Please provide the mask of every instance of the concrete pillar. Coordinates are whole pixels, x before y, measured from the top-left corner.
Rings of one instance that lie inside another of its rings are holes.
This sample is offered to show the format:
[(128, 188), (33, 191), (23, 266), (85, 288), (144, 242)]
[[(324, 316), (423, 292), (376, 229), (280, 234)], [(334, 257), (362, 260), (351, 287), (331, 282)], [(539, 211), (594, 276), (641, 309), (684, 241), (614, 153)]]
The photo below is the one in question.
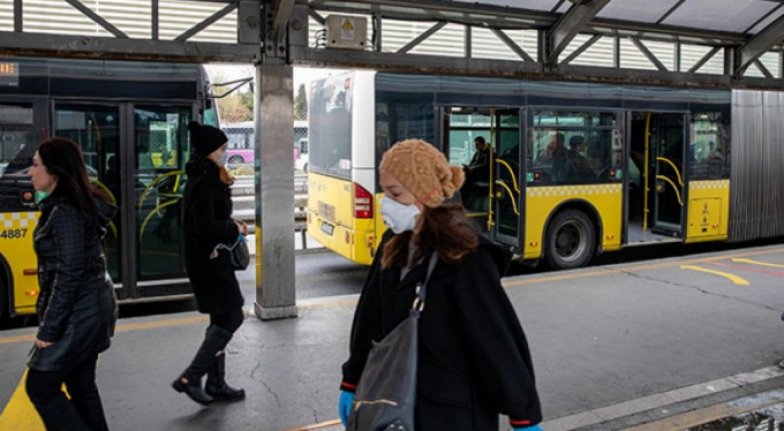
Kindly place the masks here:
[(256, 241), (256, 295), (255, 312), (260, 319), (266, 320), (298, 317), (298, 312), (295, 301), (295, 268), (293, 235), (294, 229), (293, 211), (294, 199), (293, 156), (293, 93), (293, 68), (287, 65), (267, 64), (257, 66), (256, 73), (257, 80), (255, 121), (256, 139), (255, 153)]

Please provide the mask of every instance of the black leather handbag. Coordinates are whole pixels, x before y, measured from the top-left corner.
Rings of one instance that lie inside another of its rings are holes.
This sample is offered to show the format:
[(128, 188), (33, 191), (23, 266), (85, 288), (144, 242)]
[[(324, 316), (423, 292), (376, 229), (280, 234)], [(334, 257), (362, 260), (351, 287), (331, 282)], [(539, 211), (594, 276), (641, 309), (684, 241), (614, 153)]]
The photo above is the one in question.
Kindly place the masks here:
[(438, 255), (434, 251), (431, 255), (424, 284), (417, 285), (417, 294), (408, 317), (379, 342), (374, 344), (370, 352), (355, 393), (355, 399), (346, 429), (350, 431), (414, 431), (414, 411), (416, 398), (418, 345), (418, 321), (425, 304), (426, 287), (438, 259)]
[(250, 260), (250, 252), (244, 235), (239, 235), (236, 241), (230, 245), (220, 243), (215, 247), (210, 255), (210, 259), (216, 259), (218, 256), (221, 249), (226, 250), (229, 255), (230, 261), (234, 270), (245, 270), (249, 266)]

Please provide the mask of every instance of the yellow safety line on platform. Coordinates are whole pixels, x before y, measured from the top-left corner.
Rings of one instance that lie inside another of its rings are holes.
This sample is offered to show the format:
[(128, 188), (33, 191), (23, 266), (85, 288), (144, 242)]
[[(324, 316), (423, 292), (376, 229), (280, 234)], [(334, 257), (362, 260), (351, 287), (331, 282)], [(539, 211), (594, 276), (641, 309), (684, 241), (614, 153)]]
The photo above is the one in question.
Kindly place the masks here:
[(745, 405), (741, 407), (725, 403), (720, 404), (678, 415), (669, 417), (661, 420), (637, 426), (624, 429), (624, 431), (678, 431), (695, 427), (713, 422), (720, 419), (739, 415), (772, 406), (782, 402), (780, 399), (773, 401), (765, 401), (750, 405)]
[(343, 430), (342, 425), (340, 419), (335, 419), (329, 421), (297, 428), (290, 428), (285, 431), (325, 431), (333, 429), (336, 430)]
[(784, 268), (784, 265), (780, 264), (776, 264), (765, 262), (758, 261), (750, 259), (740, 258), (733, 258), (732, 261), (736, 263), (741, 263), (754, 265), (770, 267), (777, 268)]
[(37, 412), (26, 394), (25, 383), (27, 375), (27, 371), (25, 371), (16, 389), (0, 415), (0, 430), (18, 430), (33, 431), (44, 430), (44, 426)]
[(682, 270), (689, 270), (711, 274), (719, 276), (726, 278), (730, 280), (736, 285), (747, 286), (751, 284), (745, 279), (736, 275), (720, 271), (704, 268), (698, 266), (690, 265), (681, 265), (680, 268)]

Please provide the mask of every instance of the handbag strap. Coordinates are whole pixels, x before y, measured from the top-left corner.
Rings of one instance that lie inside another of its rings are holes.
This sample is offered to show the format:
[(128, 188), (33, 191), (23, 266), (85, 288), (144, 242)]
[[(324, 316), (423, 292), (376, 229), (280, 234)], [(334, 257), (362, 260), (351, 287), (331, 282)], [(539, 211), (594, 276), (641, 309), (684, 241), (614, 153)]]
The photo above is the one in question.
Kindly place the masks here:
[(416, 297), (412, 306), (412, 311), (416, 311), (421, 312), (425, 306), (426, 290), (431, 276), (438, 261), (438, 256), (437, 252), (433, 251), (430, 255), (427, 272), (424, 282), (417, 285), (416, 292)]
[(235, 242), (231, 245), (227, 245), (223, 243), (220, 243), (215, 246), (210, 254), (210, 259), (215, 259), (218, 257), (218, 253), (220, 249), (224, 249), (228, 251), (232, 251), (235, 248), (242, 242), (244, 241), (244, 235), (239, 235)]

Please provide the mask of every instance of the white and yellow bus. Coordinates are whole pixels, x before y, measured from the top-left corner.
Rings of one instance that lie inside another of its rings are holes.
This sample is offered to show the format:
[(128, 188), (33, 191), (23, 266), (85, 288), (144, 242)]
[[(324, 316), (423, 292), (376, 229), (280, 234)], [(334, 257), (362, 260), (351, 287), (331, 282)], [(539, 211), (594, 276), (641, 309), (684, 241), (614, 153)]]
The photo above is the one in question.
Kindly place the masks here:
[[(731, 142), (733, 127), (741, 133), (782, 120), (771, 118), (754, 126), (750, 108), (732, 98), (761, 97), (762, 92), (665, 88), (484, 78), (426, 76), (359, 71), (341, 74), (311, 83), (309, 109), (310, 170), (309, 175), (308, 232), (326, 247), (354, 262), (369, 264), (385, 228), (377, 211), (379, 194), (377, 168), (381, 155), (391, 144), (406, 138), (421, 138), (433, 143), (456, 165), (469, 163), (474, 151), (474, 138), (483, 136), (491, 145), (493, 155), (487, 181), (465, 185), (461, 195), (464, 205), (485, 230), (488, 237), (515, 253), (521, 260), (546, 260), (557, 269), (584, 266), (597, 254), (646, 244), (744, 240), (784, 234), (780, 208), (752, 210), (751, 194), (731, 192), (731, 185), (756, 192), (759, 199), (784, 192), (754, 172), (751, 143)], [(781, 139), (772, 139), (758, 144), (781, 153)], [(771, 214), (779, 220), (778, 229), (765, 229), (765, 218)]]
[(0, 77), (0, 241), (0, 318), (34, 313), (38, 296), (37, 263), (33, 247), (33, 234), (39, 215), (34, 199), (34, 191), (27, 175), (34, 153), (41, 142), (51, 136), (67, 137), (81, 146), (91, 179), (107, 192), (119, 209), (105, 243), (108, 270), (115, 283), (118, 297), (124, 302), (189, 296), (192, 292), (185, 273), (181, 250), (180, 207), (185, 178), (183, 170), (190, 153), (187, 124), (192, 119), (217, 123), (204, 69), (200, 65), (7, 57), (0, 60), (7, 73)]

